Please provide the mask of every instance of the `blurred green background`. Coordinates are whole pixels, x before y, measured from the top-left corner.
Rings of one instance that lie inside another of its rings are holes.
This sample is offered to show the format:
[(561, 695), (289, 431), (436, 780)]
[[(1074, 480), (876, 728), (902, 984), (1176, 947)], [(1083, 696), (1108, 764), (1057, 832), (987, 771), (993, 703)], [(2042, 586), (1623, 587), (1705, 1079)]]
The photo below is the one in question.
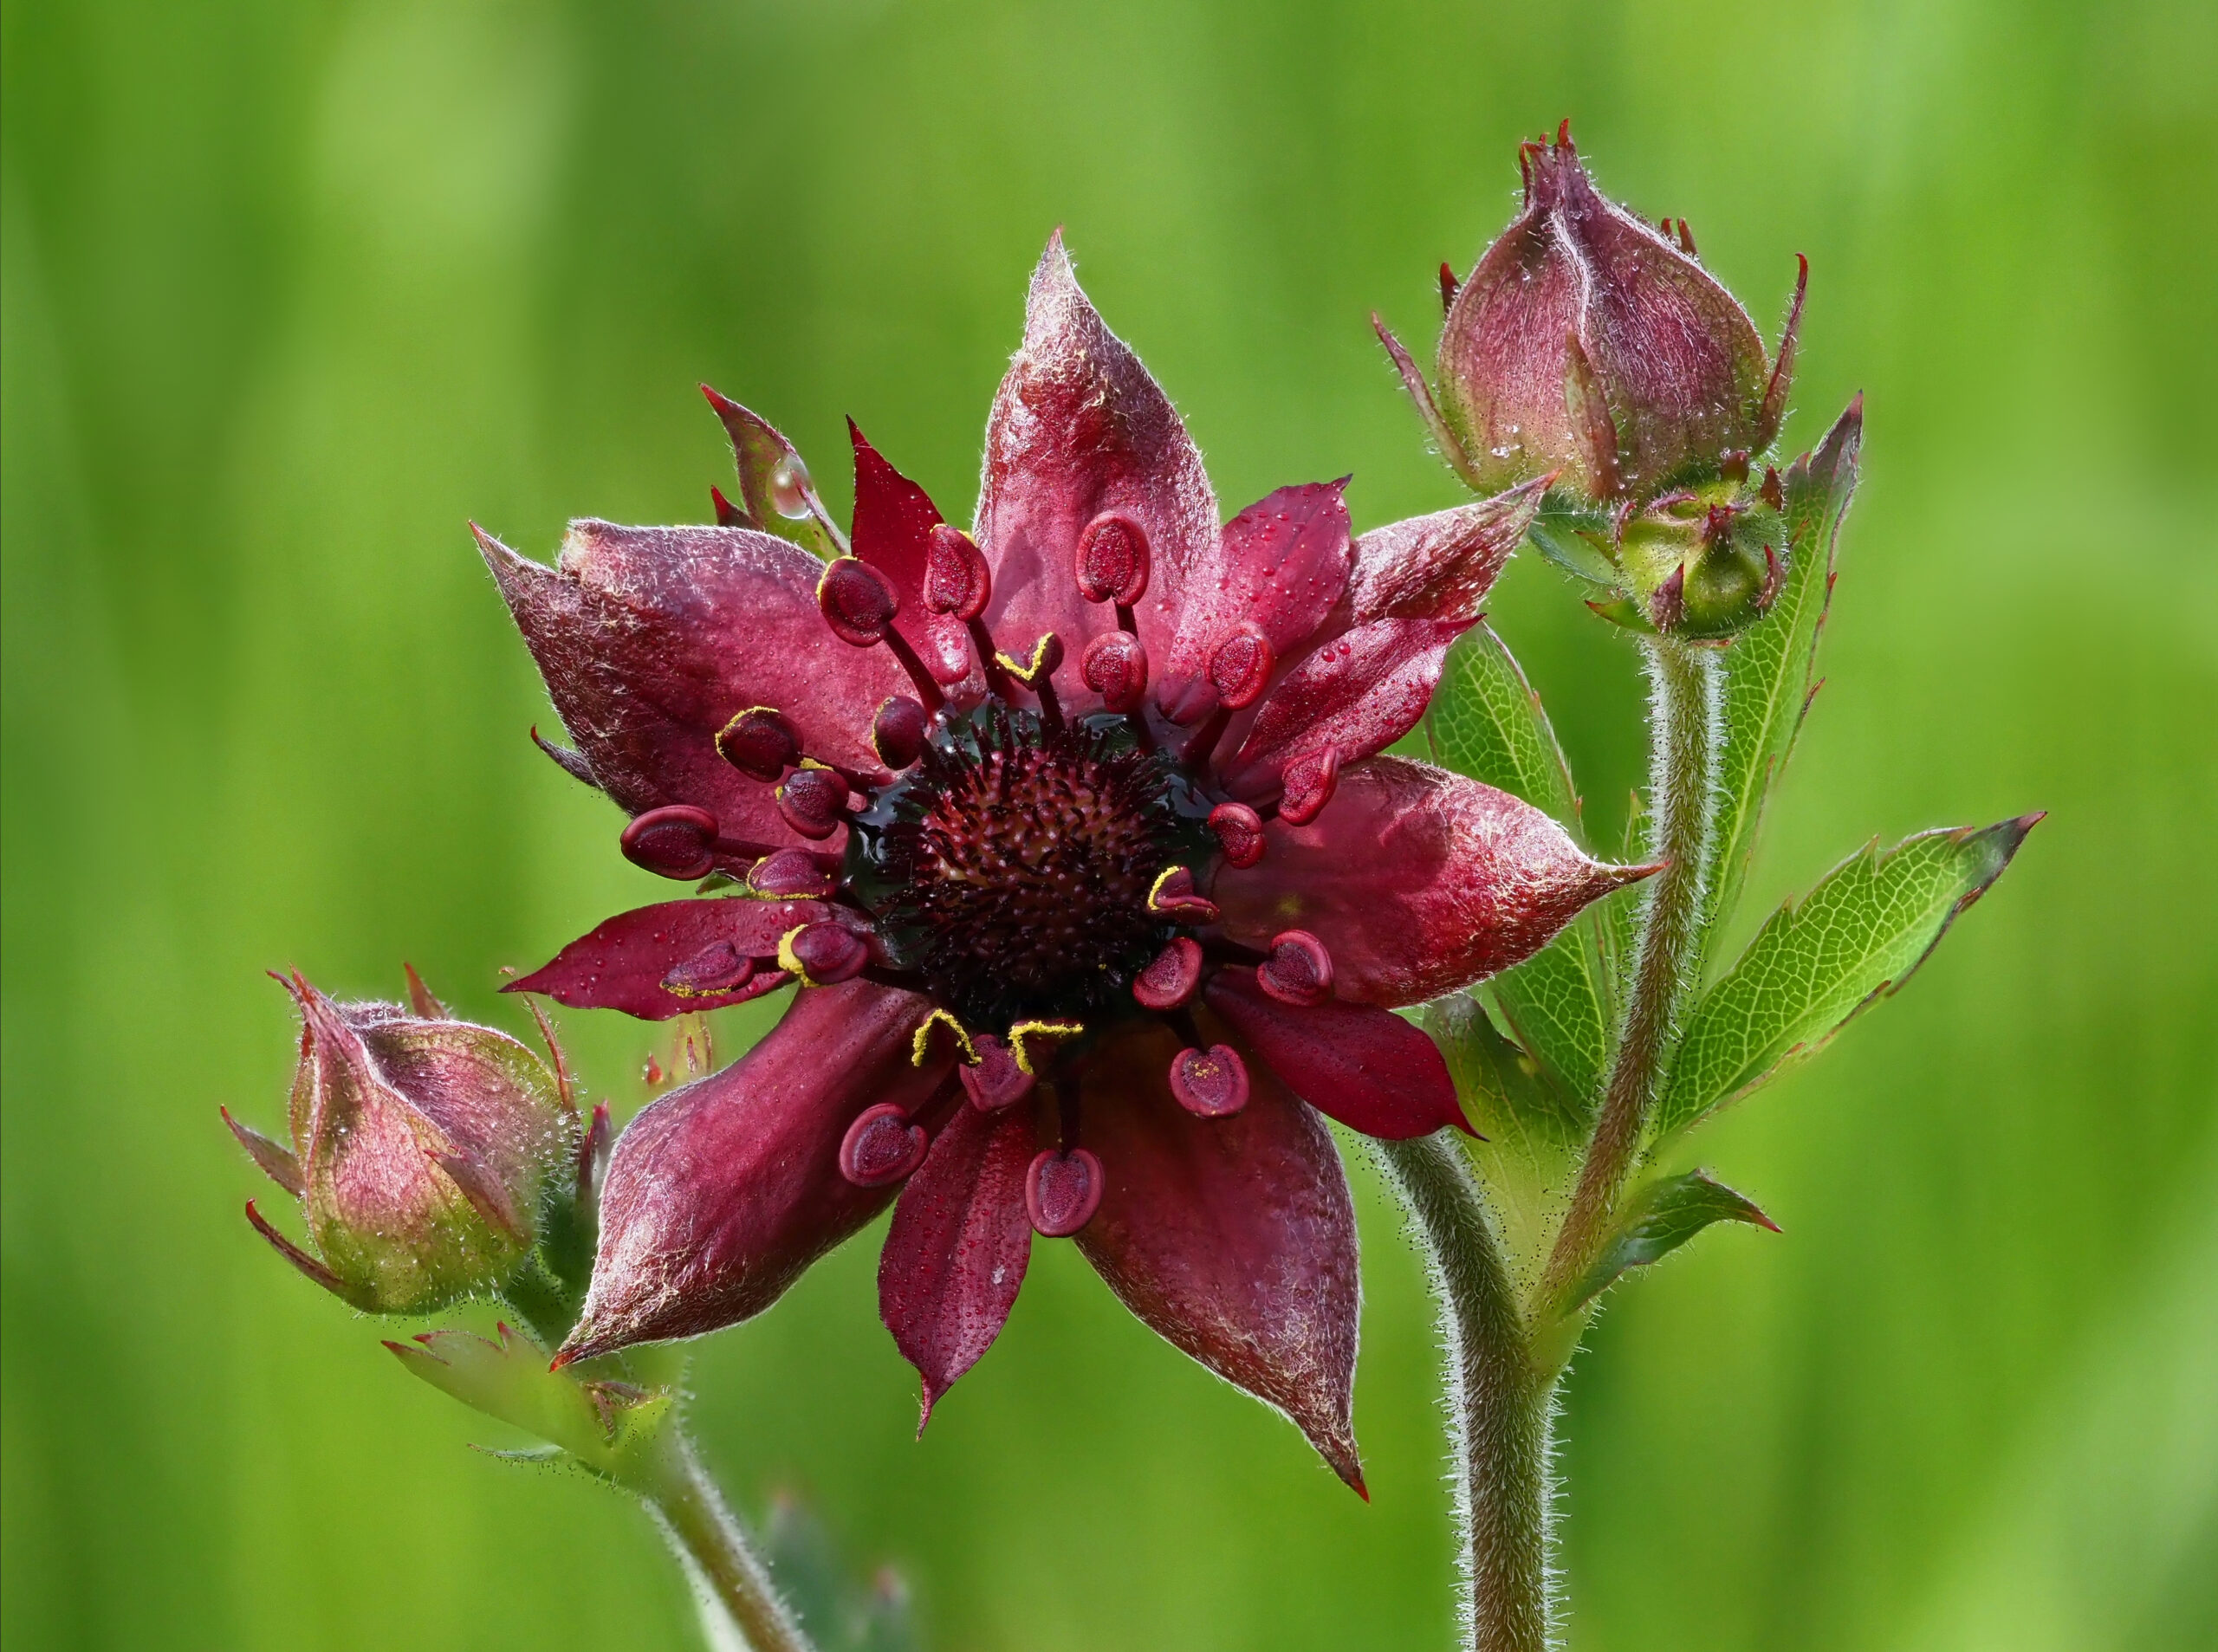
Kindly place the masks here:
[[(1370, 524), (1452, 502), (1366, 322), (1377, 306), (1414, 341), (1437, 326), (1434, 267), (1465, 269), (1508, 217), (1521, 139), (1573, 118), (1604, 187), (1651, 215), (1692, 218), (1706, 258), (1772, 331), (1798, 249), (1813, 264), (1803, 374), (1789, 441), (1805, 446), (1857, 388), (1868, 393), (1866, 481), (1820, 665), (1830, 678), (1774, 816), (1751, 913), (1877, 833), (2052, 811), (2003, 883), (1901, 999), (1708, 1135), (1708, 1159), (1784, 1224), (1714, 1235), (1614, 1299), (1572, 1385), (1566, 1560), (1576, 1649), (2138, 1651), (2218, 1645), (2218, 16), (2204, 1), (1869, 0), (1811, 10), (1735, 0), (1562, 6), (9, 0), (4, 9), (4, 1590), (0, 1629), (14, 1647), (417, 1648), (692, 1645), (688, 1599), (638, 1512), (581, 1480), (519, 1470), (465, 1449), (483, 1430), (269, 1255), (238, 1215), (256, 1180), (220, 1127), (217, 1103), (274, 1124), (289, 1068), (285, 997), (261, 972), (296, 963), (328, 988), (393, 995), (404, 956), (466, 1011), (515, 1026), (496, 968), (532, 963), (612, 910), (658, 896), (614, 854), (615, 815), (530, 749), (547, 712), (463, 524), (473, 516), (536, 555), (572, 515), (701, 521), (730, 457), (693, 385), (706, 378), (775, 418), (844, 500), (842, 413), (954, 515), (974, 489), (978, 435), (1028, 273), (1060, 222), (1111, 324), (1136, 344), (1190, 419), (1228, 510), (1284, 482), (1353, 473), (1358, 519)], [(945, 1649), (1432, 1647), (1449, 1635), (1449, 1545), (1428, 1307), (1392, 1210), (1359, 1169), (1368, 1296), (1358, 1419), (1375, 1501), (1341, 1490), (1286, 1427), (1157, 1343), (1113, 1305), (1067, 1247), (1047, 1246), (1006, 1336), (913, 1444), (913, 1381), (875, 1321), (872, 1241), (839, 1254), (765, 1319), (708, 1344), (695, 1367), (705, 1442), (737, 1496), (809, 1499), (858, 1567), (891, 1561)], [(1495, 619), (1549, 697), (1594, 811), (1612, 820), (1638, 775), (1631, 661), (1543, 566), (1507, 578)], [(570, 1018), (596, 1092), (635, 1106), (648, 1036), (617, 1018)]]

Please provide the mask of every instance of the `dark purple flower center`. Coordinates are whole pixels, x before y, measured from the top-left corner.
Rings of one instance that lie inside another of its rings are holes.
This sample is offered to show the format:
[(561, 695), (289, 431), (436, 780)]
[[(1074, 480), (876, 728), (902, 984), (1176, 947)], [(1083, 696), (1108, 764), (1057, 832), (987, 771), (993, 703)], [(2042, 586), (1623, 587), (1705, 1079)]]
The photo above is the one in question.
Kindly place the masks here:
[(1105, 713), (1056, 726), (997, 698), (937, 722), (915, 768), (878, 794), (852, 821), (847, 881), (876, 917), (892, 964), (920, 975), (933, 994), (968, 1024), (997, 1031), (1023, 1019), (1083, 1018), (1130, 1001), (1131, 983), (1171, 940), (1174, 925), (1149, 897), (1166, 866), (1203, 862), (1213, 845), (1203, 826), (1210, 804), (1164, 755), (1145, 749), (1125, 717)]

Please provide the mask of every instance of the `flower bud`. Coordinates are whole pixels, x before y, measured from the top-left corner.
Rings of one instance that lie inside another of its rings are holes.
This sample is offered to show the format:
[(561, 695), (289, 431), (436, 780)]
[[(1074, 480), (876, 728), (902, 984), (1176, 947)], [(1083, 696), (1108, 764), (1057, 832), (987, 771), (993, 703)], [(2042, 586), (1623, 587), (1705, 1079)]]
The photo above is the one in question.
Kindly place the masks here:
[(1644, 500), (1664, 485), (1713, 480), (1737, 457), (1760, 453), (1776, 435), (1789, 385), (1802, 295), (1800, 284), (1774, 361), (1745, 310), (1700, 264), (1683, 221), (1675, 238), (1599, 196), (1571, 143), (1567, 121), (1553, 144), (1527, 144), (1520, 153), (1525, 185), (1524, 211), (1486, 252), (1450, 303), (1437, 356), (1440, 405), (1468, 482), (1485, 494), (1551, 471), (1598, 501)]
[(1670, 493), (1622, 524), (1618, 540), (1618, 560), (1647, 621), (1656, 630), (1701, 641), (1733, 636), (1768, 612), (1784, 580), (1788, 544), (1787, 525), (1780, 515), (1758, 496), (1735, 493), (1722, 484), (1707, 489)]
[(286, 981), (303, 1016), (300, 1056), (289, 1105), (290, 1149), (225, 1118), (255, 1161), (299, 1202), (315, 1254), (293, 1246), (248, 1205), (251, 1221), (300, 1270), (360, 1309), (381, 1313), (422, 1313), (503, 1286), (529, 1255), (542, 1224), (542, 1201), (571, 1196), (565, 1171), (574, 1125), (556, 1079), (522, 1043), (496, 1030), (382, 1003), (337, 1004), (296, 975)]

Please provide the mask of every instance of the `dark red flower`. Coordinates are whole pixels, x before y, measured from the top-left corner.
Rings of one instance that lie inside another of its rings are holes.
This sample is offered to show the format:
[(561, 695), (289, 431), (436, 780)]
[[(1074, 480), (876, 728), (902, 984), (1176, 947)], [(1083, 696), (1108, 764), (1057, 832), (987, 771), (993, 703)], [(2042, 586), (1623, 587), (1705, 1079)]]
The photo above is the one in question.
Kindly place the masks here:
[(623, 843), (634, 861), (678, 879), (723, 871), (754, 895), (674, 902), (614, 917), (511, 988), (653, 1018), (741, 1001), (797, 980), (805, 988), (776, 1029), (736, 1065), (652, 1105), (620, 1138), (608, 1175), (593, 1291), (565, 1358), (711, 1330), (762, 1310), (815, 1258), (898, 1198), (881, 1267), (881, 1312), (932, 1403), (991, 1344), (1017, 1294), (1034, 1234), (1072, 1237), (1136, 1314), (1214, 1371), (1289, 1414), (1351, 1486), (1362, 1483), (1349, 1421), (1357, 1314), (1356, 1230), (1343, 1170), (1320, 1113), (1376, 1137), (1402, 1138), (1463, 1122), (1442, 1059), (1425, 1035), (1392, 1012), (1527, 957), (1586, 903), (1638, 874), (1588, 860), (1544, 814), (1484, 786), (1380, 754), (1422, 716), (1443, 657), (1539, 505), (1538, 486), (1352, 538), (1339, 482), (1286, 487), (1222, 525), (1199, 456), (1165, 396), (1085, 299), (1058, 239), (1034, 275), (1023, 344), (994, 403), (976, 524), (965, 534), (857, 434), (853, 550), (826, 565), (764, 530), (762, 464), (799, 465), (781, 437), (728, 403), (749, 509), (721, 503), (728, 527), (639, 529), (580, 522), (550, 571), (484, 540), (484, 550), (578, 748), (556, 755), (633, 814)]

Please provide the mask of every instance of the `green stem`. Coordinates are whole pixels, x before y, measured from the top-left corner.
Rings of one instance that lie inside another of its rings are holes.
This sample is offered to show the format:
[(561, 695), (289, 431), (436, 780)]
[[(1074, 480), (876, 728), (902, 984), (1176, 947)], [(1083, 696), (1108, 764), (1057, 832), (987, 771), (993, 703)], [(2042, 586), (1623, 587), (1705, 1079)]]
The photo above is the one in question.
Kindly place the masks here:
[(1553, 1491), (1550, 1464), (1555, 1375), (1537, 1370), (1528, 1355), (1524, 1318), (1484, 1210), (1481, 1191), (1460, 1150), (1444, 1133), (1417, 1140), (1381, 1143), (1379, 1150), (1413, 1218), (1439, 1299), (1447, 1352), (1449, 1426), (1456, 1469), (1456, 1508), (1464, 1580), (1463, 1640), (1472, 1652), (1547, 1652), (1555, 1616), (1552, 1566)]
[(650, 1469), (633, 1481), (696, 1579), (713, 1595), (753, 1652), (812, 1652), (811, 1642), (777, 1592), (768, 1570), (683, 1432), (672, 1423)]
[(1636, 949), (1633, 981), (1602, 1106), (1572, 1201), (1542, 1279), (1541, 1302), (1565, 1300), (1599, 1253), (1624, 1183), (1638, 1154), (1644, 1124), (1661, 1089), (1670, 1053), (1696, 976), (1702, 938), (1700, 917), (1713, 835), (1718, 748), (1720, 666), (1716, 650), (1661, 636), (1645, 642), (1651, 685), (1651, 849), (1665, 865), (1649, 884)]

